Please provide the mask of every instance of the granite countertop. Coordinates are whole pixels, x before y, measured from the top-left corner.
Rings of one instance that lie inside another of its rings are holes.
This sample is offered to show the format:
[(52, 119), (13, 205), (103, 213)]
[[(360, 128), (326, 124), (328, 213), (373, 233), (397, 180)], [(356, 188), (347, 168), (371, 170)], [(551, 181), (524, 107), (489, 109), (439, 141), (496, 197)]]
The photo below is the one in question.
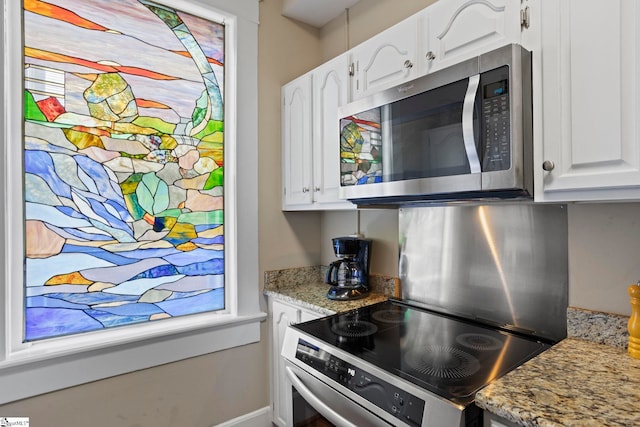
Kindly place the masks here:
[(371, 293), (364, 298), (347, 301), (339, 301), (329, 300), (326, 295), (330, 287), (322, 280), (327, 267), (321, 266), (315, 266), (269, 271), (265, 272), (264, 283), (264, 294), (271, 297), (295, 304), (321, 314), (327, 315), (347, 311), (387, 300), (392, 296), (400, 294), (399, 281), (395, 278), (387, 276), (375, 275), (370, 275), (370, 285)]
[(269, 289), (265, 288), (265, 295), (289, 302), (316, 312), (327, 315), (342, 312), (387, 300), (389, 297), (379, 293), (372, 292), (367, 297), (355, 300), (345, 301), (339, 301), (329, 300), (326, 296), (329, 286), (323, 282), (316, 281), (293, 285), (284, 283), (276, 288)]
[(625, 349), (576, 338), (567, 338), (550, 349), (494, 382), (476, 394), (476, 404), (481, 408), (520, 425), (549, 427), (568, 426), (640, 426), (640, 361), (629, 356)]

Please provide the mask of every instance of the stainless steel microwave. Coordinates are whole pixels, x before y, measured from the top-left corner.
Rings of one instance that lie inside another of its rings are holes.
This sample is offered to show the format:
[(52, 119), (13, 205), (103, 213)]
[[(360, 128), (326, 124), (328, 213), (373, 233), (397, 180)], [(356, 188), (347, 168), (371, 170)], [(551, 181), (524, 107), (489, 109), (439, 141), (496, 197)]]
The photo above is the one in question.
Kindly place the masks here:
[(361, 205), (418, 202), (425, 201), (533, 197), (531, 65), (531, 53), (514, 43), (346, 105), (339, 109), (340, 125), (340, 197)]

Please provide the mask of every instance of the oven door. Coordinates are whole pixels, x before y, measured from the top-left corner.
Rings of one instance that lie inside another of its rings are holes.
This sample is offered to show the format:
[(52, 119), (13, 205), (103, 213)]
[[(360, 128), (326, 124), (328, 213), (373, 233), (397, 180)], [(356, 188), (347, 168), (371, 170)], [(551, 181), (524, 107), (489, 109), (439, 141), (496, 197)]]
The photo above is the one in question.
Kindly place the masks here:
[(286, 397), (287, 427), (315, 426), (313, 427), (326, 426), (354, 427), (361, 426), (388, 426), (392, 425), (382, 419), (348, 398), (309, 373), (285, 360), (286, 384)]

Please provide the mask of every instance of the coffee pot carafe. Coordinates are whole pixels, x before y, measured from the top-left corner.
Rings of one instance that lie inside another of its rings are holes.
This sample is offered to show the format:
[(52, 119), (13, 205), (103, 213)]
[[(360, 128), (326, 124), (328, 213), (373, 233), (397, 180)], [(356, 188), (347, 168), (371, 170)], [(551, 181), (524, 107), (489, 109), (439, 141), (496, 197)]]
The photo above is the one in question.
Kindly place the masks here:
[(339, 259), (331, 263), (327, 269), (325, 283), (332, 285), (327, 294), (327, 298), (335, 300), (349, 300), (365, 297), (369, 292), (369, 285), (368, 281), (370, 258), (371, 241), (354, 237), (341, 237), (332, 239), (335, 254)]

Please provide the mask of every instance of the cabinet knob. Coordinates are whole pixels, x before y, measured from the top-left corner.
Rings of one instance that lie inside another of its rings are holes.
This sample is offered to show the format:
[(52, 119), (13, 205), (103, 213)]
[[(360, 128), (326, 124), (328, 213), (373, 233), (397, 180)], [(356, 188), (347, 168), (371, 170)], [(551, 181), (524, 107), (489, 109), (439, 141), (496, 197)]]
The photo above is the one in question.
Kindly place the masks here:
[(309, 188), (305, 187), (303, 187), (302, 190), (303, 193), (306, 193), (310, 191)]
[(413, 63), (409, 60), (405, 60), (404, 65), (405, 68), (409, 69), (413, 67)]
[(314, 192), (320, 192), (320, 187), (315, 187), (314, 190)]
[(545, 160), (542, 165), (543, 170), (548, 172), (552, 171), (555, 167), (555, 165), (553, 161), (549, 160)]
[(436, 56), (432, 51), (428, 51), (425, 56), (428, 61), (433, 61), (436, 57)]

